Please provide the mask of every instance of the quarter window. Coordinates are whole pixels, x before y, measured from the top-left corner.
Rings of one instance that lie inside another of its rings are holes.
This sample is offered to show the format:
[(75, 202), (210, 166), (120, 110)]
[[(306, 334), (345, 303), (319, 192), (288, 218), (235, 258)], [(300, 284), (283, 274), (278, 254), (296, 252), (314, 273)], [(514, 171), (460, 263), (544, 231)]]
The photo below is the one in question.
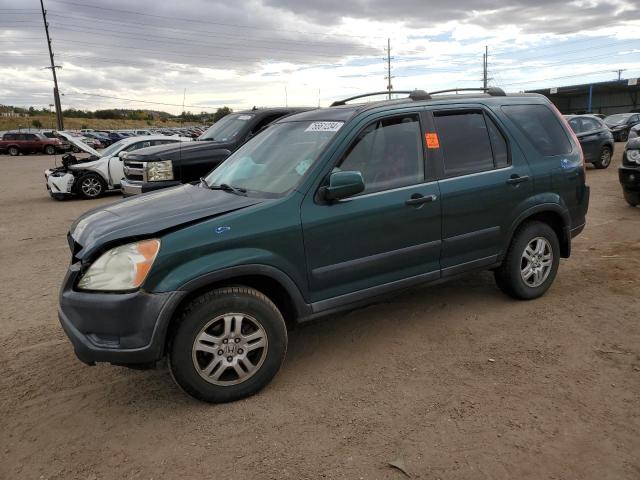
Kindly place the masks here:
[(506, 105), (501, 108), (510, 120), (514, 122), (519, 130), (540, 153), (545, 156), (551, 156), (567, 154), (571, 152), (572, 148), (568, 138), (558, 118), (546, 105), (537, 104), (535, 105)]
[[(444, 164), (445, 176), (449, 177), (462, 175), (494, 169), (494, 162), (492, 148), (489, 134), (482, 111), (455, 111), (453, 112), (434, 112), (434, 120), (439, 138), (439, 142), (444, 156)], [(503, 153), (501, 159), (504, 163), (504, 150), (506, 150), (506, 144), (501, 144), (504, 140), (496, 129), (498, 136), (495, 141), (497, 150), (502, 149)]]
[(339, 169), (343, 171), (358, 171), (362, 174), (365, 185), (364, 193), (371, 193), (424, 182), (424, 159), (420, 123), (417, 115), (406, 115), (404, 116), (382, 119), (370, 124), (360, 133), (338, 165)]

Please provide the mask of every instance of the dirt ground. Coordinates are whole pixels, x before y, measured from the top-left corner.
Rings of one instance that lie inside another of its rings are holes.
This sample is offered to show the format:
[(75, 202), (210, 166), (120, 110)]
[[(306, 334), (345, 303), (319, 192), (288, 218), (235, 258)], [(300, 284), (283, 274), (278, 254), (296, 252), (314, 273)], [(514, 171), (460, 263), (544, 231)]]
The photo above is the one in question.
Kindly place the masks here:
[(89, 367), (78, 361), (56, 318), (57, 292), (70, 258), (65, 236), (70, 223), (85, 210), (114, 201), (117, 195), (94, 201), (53, 202), (46, 193), (42, 170), (54, 164), (53, 156), (0, 157), (0, 289), (0, 479), (240, 479), (293, 478), (402, 479), (406, 475), (388, 464), (398, 460), (412, 479), (640, 479), (640, 209), (626, 205), (616, 177), (623, 144), (618, 144), (614, 162), (608, 170), (587, 170), (592, 200), (585, 232), (574, 240), (572, 258), (563, 260), (555, 283), (545, 297), (528, 303), (511, 300), (498, 291), (489, 272), (474, 274), (448, 284), (412, 289), (390, 301), (292, 331), (287, 361), (273, 382), (256, 397), (217, 407), (192, 400), (175, 387), (165, 368), (143, 372), (105, 365)]

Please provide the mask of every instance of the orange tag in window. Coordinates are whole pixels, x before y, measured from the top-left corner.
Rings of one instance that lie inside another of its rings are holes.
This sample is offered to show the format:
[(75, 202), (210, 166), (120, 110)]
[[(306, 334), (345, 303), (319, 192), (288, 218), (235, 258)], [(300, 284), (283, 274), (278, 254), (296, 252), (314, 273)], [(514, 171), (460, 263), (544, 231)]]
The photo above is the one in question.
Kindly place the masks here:
[(428, 149), (435, 149), (439, 148), (439, 141), (437, 133), (425, 133), (426, 144)]

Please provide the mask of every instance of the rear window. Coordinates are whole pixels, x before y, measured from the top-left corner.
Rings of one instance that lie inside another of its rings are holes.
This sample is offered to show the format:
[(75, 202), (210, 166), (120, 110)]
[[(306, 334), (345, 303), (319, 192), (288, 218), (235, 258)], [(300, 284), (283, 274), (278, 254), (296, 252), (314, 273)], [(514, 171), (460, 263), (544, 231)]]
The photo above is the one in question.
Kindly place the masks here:
[(16, 139), (16, 135), (14, 134), (5, 134), (3, 138), (5, 140), (14, 140)]
[(502, 107), (503, 112), (515, 123), (518, 128), (541, 154), (545, 156), (561, 155), (570, 153), (572, 149), (571, 144), (558, 118), (549, 108), (544, 105), (508, 105)]

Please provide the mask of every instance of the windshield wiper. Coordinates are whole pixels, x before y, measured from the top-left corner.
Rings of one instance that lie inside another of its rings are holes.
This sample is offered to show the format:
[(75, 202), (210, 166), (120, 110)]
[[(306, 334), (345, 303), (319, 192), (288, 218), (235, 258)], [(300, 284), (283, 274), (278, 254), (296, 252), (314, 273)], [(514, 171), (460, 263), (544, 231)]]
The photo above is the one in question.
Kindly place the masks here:
[(247, 190), (243, 188), (239, 187), (235, 187), (224, 183), (222, 183), (218, 185), (209, 185), (205, 183), (208, 187), (209, 188), (213, 190), (221, 190), (239, 195), (246, 196), (247, 196), (246, 191), (247, 193)]

